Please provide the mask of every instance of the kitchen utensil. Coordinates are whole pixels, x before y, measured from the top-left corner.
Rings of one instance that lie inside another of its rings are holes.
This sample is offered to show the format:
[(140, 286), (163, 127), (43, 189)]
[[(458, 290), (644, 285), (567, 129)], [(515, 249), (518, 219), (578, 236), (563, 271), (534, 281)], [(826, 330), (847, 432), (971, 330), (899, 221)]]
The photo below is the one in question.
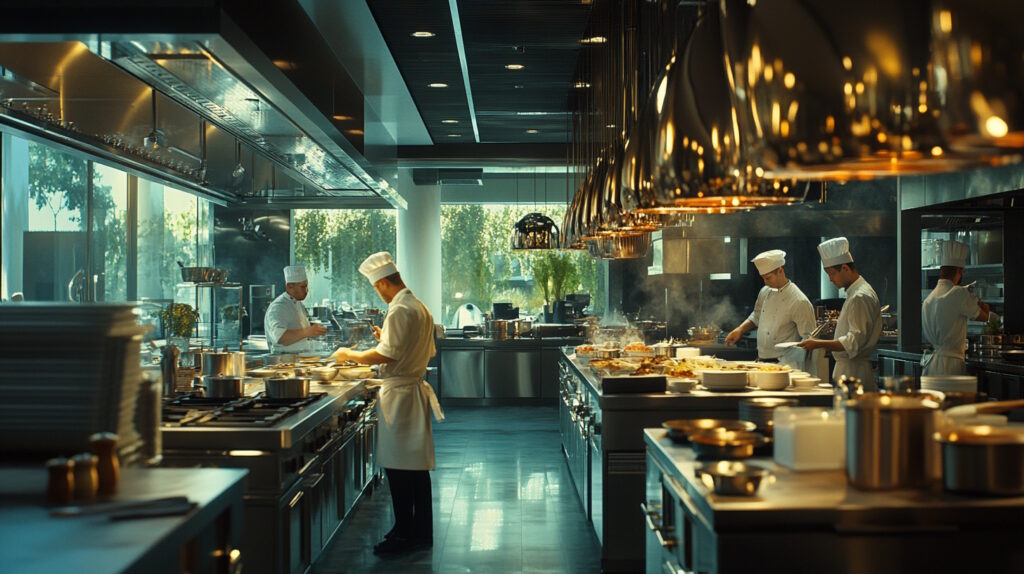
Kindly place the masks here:
[(210, 267), (206, 267), (184, 266), (182, 262), (178, 260), (178, 264), (181, 269), (181, 277), (183, 282), (200, 283), (222, 283), (226, 277), (226, 271)]
[(747, 431), (752, 431), (756, 429), (756, 425), (752, 422), (733, 419), (722, 419), (704, 418), (702, 419), (676, 419), (664, 421), (661, 426), (668, 431), (668, 437), (675, 442), (682, 443), (689, 443), (689, 435), (702, 430), (717, 429)]
[(948, 417), (969, 417), (981, 414), (993, 414), (1000, 413), (1019, 408), (1024, 408), (1024, 400), (1009, 400), (971, 404), (967, 404), (953, 407), (943, 413)]
[(792, 390), (807, 390), (816, 388), (821, 382), (821, 378), (808, 376), (804, 377), (791, 378)]
[(338, 370), (333, 367), (318, 367), (311, 369), (311, 377), (319, 381), (330, 382), (337, 374)]
[(243, 396), (244, 385), (243, 378), (239, 376), (202, 376), (204, 396), (208, 398), (237, 398)]
[(110, 496), (116, 492), (119, 479), (119, 461), (116, 450), (118, 439), (117, 434), (106, 432), (90, 435), (90, 442), (93, 452), (97, 457), (98, 491), (99, 496)]
[(595, 348), (591, 355), (593, 358), (602, 359), (610, 359), (619, 358), (621, 354), (620, 350), (616, 348), (602, 348), (598, 347), (600, 348)]
[(243, 358), (242, 369), (239, 373), (235, 371), (236, 366), (234, 357), (232, 357), (232, 353), (224, 352), (211, 351), (209, 352), (203, 352), (198, 355), (201, 361), (201, 370), (202, 376), (240, 375), (244, 374), (244, 360)]
[(304, 398), (308, 397), (309, 393), (310, 379), (303, 377), (293, 377), (291, 378), (270, 378), (265, 380), (265, 395), (269, 398), (281, 399)]
[(74, 463), (66, 458), (61, 457), (51, 459), (47, 461), (46, 466), (48, 472), (47, 501), (53, 504), (67, 504), (72, 500), (74, 487), (73, 468)]
[(943, 468), (943, 484), (946, 490), (963, 493), (1002, 496), (1024, 496), (1024, 431), (1015, 428), (986, 426), (973, 426), (962, 428), (956, 428), (934, 435), (942, 446)]
[(746, 389), (747, 383), (747, 371), (743, 370), (699, 370), (697, 373), (702, 382), (703, 386), (712, 391), (741, 391)]
[(97, 458), (95, 455), (88, 453), (83, 453), (74, 456), (71, 460), (74, 464), (72, 469), (73, 473), (73, 491), (75, 500), (88, 501), (95, 499), (98, 490), (98, 473), (96, 468)]
[(803, 341), (789, 341), (787, 342), (779, 343), (775, 345), (775, 349), (789, 349), (795, 347)]
[(777, 464), (799, 471), (842, 469), (845, 465), (845, 419), (831, 410), (817, 407), (781, 407), (773, 410), (773, 423), (774, 459)]
[(943, 392), (976, 392), (978, 384), (976, 376), (958, 375), (943, 375), (939, 376), (921, 376), (921, 389), (926, 390), (933, 390)]
[(770, 479), (773, 475), (766, 469), (762, 467), (734, 461), (719, 461), (696, 464), (694, 476), (717, 495), (732, 496), (752, 496), (756, 494), (762, 482)]
[(169, 504), (189, 503), (188, 497), (183, 496), (174, 496), (151, 499), (117, 501), (87, 505), (78, 505), (58, 507), (51, 510), (50, 515), (54, 517), (69, 517), (102, 514)]
[(868, 490), (876, 490), (924, 487), (927, 483), (932, 462), (930, 445), (935, 423), (934, 414), (939, 408), (938, 402), (926, 395), (865, 393), (846, 402), (846, 467), (848, 480), (855, 487)]
[(773, 413), (776, 408), (783, 407), (792, 407), (797, 406), (798, 402), (796, 399), (764, 397), (739, 400), (738, 409), (739, 419), (745, 421), (749, 421), (753, 423), (757, 426), (757, 430), (766, 434), (771, 434), (773, 429)]
[(769, 442), (764, 435), (752, 431), (730, 430), (719, 428), (713, 428), (692, 433), (689, 438), (691, 446), (698, 459), (727, 459), (748, 458), (754, 455), (754, 449), (765, 445)]
[(278, 372), (277, 370), (268, 368), (258, 368), (254, 369), (249, 369), (246, 374), (250, 377), (259, 378), (268, 378), (276, 375)]

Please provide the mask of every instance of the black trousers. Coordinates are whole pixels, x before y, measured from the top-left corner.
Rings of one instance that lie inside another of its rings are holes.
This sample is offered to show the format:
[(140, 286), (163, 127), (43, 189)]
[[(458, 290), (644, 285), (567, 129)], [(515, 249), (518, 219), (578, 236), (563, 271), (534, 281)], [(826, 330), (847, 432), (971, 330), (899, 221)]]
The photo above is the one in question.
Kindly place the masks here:
[(418, 542), (432, 541), (432, 497), (430, 476), (428, 470), (405, 470), (385, 468), (389, 483), (395, 519), (395, 524), (390, 534)]

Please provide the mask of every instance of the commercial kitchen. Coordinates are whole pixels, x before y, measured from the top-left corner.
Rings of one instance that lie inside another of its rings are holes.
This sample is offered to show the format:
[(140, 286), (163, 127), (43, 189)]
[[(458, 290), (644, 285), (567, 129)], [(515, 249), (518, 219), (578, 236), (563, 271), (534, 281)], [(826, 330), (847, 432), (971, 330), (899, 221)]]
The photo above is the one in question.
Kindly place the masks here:
[(1024, 563), (1024, 357), (1024, 267), (1013, 253), (1024, 239), (1024, 43), (1018, 34), (1024, 7), (1004, 0), (795, 1), (574, 0), (483, 2), (453, 0), (83, 1), (5, 2), (0, 25), (0, 566), (3, 572), (788, 572), (1011, 572)]

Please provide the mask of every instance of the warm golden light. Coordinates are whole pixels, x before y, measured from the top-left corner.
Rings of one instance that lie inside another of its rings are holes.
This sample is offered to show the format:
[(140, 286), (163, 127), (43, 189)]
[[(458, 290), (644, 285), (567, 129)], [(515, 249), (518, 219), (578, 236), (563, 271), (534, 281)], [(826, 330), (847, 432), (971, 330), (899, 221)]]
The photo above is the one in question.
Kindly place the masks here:
[(413, 38), (428, 38), (435, 37), (435, 34), (433, 32), (425, 31), (416, 31), (410, 34)]
[(952, 16), (950, 10), (940, 10), (939, 15), (939, 23), (941, 31), (948, 34), (952, 31)]
[(1003, 137), (1007, 135), (1008, 131), (1008, 125), (1002, 118), (993, 115), (988, 117), (985, 121), (985, 130), (991, 137)]
[(336, 121), (349, 121), (353, 119), (353, 117), (352, 116), (344, 115), (337, 115), (337, 114), (332, 116), (332, 118)]
[(791, 72), (787, 72), (784, 77), (783, 81), (786, 88), (793, 88), (795, 85), (795, 75)]
[(445, 119), (441, 121), (444, 124), (458, 124), (460, 120), (454, 119)]
[(430, 83), (429, 82), (428, 87), (433, 88), (447, 88), (448, 84), (440, 82), (433, 82), (435, 83)]
[(939, 146), (934, 146), (931, 150), (931, 155), (934, 157), (938, 157), (942, 155), (943, 151), (941, 147)]
[(526, 67), (522, 64), (508, 64), (504, 67), (508, 70), (521, 70), (525, 68)]

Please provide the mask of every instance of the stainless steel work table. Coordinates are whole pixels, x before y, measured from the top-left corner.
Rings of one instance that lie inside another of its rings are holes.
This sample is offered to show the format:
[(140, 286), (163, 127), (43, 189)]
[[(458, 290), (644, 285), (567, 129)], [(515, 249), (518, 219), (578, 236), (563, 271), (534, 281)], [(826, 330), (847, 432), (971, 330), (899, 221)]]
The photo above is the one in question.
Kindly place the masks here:
[(563, 349), (562, 362), (563, 367), (562, 400), (560, 404), (560, 426), (563, 448), (578, 493), (602, 546), (602, 568), (609, 572), (635, 572), (643, 567), (644, 521), (637, 509), (643, 500), (645, 468), (644, 428), (660, 426), (665, 420), (683, 418), (737, 418), (739, 401), (756, 397), (778, 397), (795, 398), (804, 406), (831, 406), (832, 390), (825, 388), (802, 391), (753, 391), (724, 393), (699, 391), (683, 394), (604, 394), (601, 389), (600, 378), (572, 353), (573, 349)]
[[(753, 458), (748, 461), (771, 470), (777, 477), (754, 497), (713, 495), (693, 474), (697, 462), (690, 447), (671, 442), (662, 428), (644, 430), (649, 466), (653, 463), (662, 476), (648, 468), (647, 504), (668, 504), (668, 500), (654, 501), (660, 491), (671, 492), (680, 507), (674, 514), (674, 533), (680, 547), (688, 546), (694, 554), (690, 559), (693, 571), (722, 572), (776, 571), (839, 572), (925, 572), (1012, 571), (1024, 563), (1024, 546), (1019, 545), (1024, 533), (1024, 497), (998, 498), (963, 496), (944, 492), (938, 484), (930, 490), (862, 491), (848, 485), (844, 471), (796, 472), (777, 465), (769, 458)], [(678, 539), (688, 530), (691, 540)]]
[(557, 364), (561, 356), (561, 347), (568, 345), (573, 346), (583, 341), (579, 338), (548, 337), (499, 340), (487, 338), (446, 338), (438, 340), (439, 387), (438, 394), (445, 404), (483, 405), (494, 404), (554, 404), (558, 394)]
[[(106, 514), (66, 518), (50, 517), (45, 499), (47, 472), (41, 465), (33, 468), (0, 468), (0, 569), (9, 573), (74, 572), (78, 573), (141, 572), (148, 573), (190, 571), (204, 572), (227, 571), (227, 551), (238, 547), (243, 526), (243, 479), (248, 471), (238, 469), (122, 469), (118, 492), (113, 500), (136, 500), (185, 495), (198, 506), (186, 515), (119, 521), (110, 521)], [(194, 565), (187, 563), (189, 555), (197, 561)]]

